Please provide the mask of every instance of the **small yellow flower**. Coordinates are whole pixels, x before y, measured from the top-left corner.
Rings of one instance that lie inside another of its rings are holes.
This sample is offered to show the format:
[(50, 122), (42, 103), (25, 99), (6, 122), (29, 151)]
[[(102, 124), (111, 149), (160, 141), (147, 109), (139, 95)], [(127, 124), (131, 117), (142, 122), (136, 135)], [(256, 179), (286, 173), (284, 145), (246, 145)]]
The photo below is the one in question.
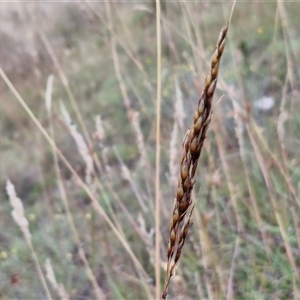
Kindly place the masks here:
[(72, 260), (73, 256), (72, 253), (67, 253), (66, 256), (67, 260), (70, 260), (68, 261)]
[(17, 253), (17, 249), (16, 248), (12, 248), (10, 251), (10, 252), (12, 255), (16, 255)]
[(28, 219), (31, 221), (35, 221), (36, 219), (36, 215), (34, 213), (30, 213), (28, 216)]
[(257, 28), (257, 33), (262, 34), (264, 33), (264, 28), (265, 27), (261, 26)]
[(6, 251), (2, 251), (1, 253), (0, 251), (0, 257), (1, 259), (5, 259), (9, 256), (8, 255)]

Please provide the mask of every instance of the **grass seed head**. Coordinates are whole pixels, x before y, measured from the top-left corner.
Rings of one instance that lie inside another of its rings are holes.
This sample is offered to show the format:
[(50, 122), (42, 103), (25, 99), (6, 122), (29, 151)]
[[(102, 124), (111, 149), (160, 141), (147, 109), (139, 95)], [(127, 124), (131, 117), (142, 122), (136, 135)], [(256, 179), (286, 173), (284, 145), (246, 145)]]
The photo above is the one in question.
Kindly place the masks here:
[(184, 139), (182, 147), (182, 152), (180, 169), (178, 181), (177, 194), (173, 210), (168, 247), (168, 256), (167, 269), (163, 294), (161, 298), (165, 299), (167, 295), (169, 283), (175, 268), (180, 258), (184, 244), (188, 234), (189, 228), (192, 226), (191, 219), (193, 208), (191, 196), (192, 190), (195, 182), (194, 178), (197, 167), (198, 161), (206, 135), (207, 130), (211, 119), (212, 98), (216, 88), (220, 60), (225, 46), (225, 40), (228, 26), (224, 26), (221, 30), (216, 47), (211, 60), (211, 69), (205, 81), (205, 86), (198, 102), (197, 108), (193, 117), (193, 124)]

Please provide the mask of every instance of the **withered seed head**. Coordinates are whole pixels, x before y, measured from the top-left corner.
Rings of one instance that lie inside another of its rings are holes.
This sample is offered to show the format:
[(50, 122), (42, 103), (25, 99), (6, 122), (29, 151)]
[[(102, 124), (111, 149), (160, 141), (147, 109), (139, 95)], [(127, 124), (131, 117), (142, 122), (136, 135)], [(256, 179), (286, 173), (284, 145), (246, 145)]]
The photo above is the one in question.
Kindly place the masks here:
[(175, 204), (173, 210), (170, 232), (168, 247), (168, 255), (167, 270), (163, 294), (162, 295), (164, 300), (167, 296), (168, 286), (176, 265), (181, 255), (182, 249), (190, 227), (192, 226), (191, 217), (193, 209), (191, 194), (195, 182), (194, 178), (197, 167), (198, 161), (206, 135), (211, 116), (212, 98), (216, 87), (220, 61), (225, 45), (226, 34), (228, 26), (223, 27), (220, 33), (216, 47), (211, 59), (211, 68), (210, 72), (206, 78), (204, 89), (201, 94), (198, 103), (197, 109), (194, 113), (193, 120), (193, 124), (183, 140), (182, 151), (178, 181), (177, 195), (175, 199)]

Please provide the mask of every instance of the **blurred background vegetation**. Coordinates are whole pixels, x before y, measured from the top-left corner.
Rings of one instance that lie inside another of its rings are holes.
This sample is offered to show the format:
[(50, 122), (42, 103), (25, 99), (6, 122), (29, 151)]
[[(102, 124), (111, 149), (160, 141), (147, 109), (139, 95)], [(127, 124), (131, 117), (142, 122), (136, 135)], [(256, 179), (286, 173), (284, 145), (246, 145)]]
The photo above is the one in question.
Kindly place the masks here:
[[(64, 164), (59, 162), (62, 181), (79, 238), (95, 278), (106, 299), (144, 299), (154, 295), (155, 278), (154, 267), (155, 131), (156, 105), (156, 32), (155, 1), (98, 3), (84, 2), (76, 3), (1, 3), (0, 66), (46, 130), (51, 131), (45, 103), (45, 92), (49, 75), (54, 74), (51, 117), (56, 144), (83, 180), (85, 180), (86, 165), (63, 118), (60, 103), (64, 105), (77, 129), (84, 137), (94, 158), (95, 173), (89, 186), (107, 215), (128, 243), (146, 275), (141, 274), (103, 218), (95, 212), (90, 199)], [(222, 62), (212, 121), (196, 177), (196, 204), (195, 221), (183, 252), (181, 264), (170, 285), (170, 298), (177, 299), (290, 299), (300, 297), (299, 273), (300, 263), (300, 148), (299, 87), (300, 41), (298, 33), (299, 21), (299, 3), (269, 2), (238, 2), (235, 9)], [(1, 186), (0, 225), (0, 290), (4, 299), (44, 299), (45, 294), (37, 275), (34, 261), (20, 230), (11, 217), (11, 207), (5, 191), (6, 179), (10, 179), (23, 203), (32, 236), (32, 242), (42, 267), (46, 259), (50, 258), (57, 281), (62, 284), (71, 299), (95, 299), (94, 289), (87, 275), (70, 227), (60, 191), (51, 148), (4, 82), (0, 79), (1, 108), (0, 112)], [(164, 274), (169, 226), (175, 192), (182, 140), (190, 124), (220, 30), (227, 21), (231, 6), (230, 2), (207, 2), (163, 1), (162, 6), (162, 117), (161, 137), (162, 147), (161, 172), (161, 269)], [(52, 296), (57, 299), (57, 290), (49, 284)], [(83, 121), (84, 127), (78, 118), (76, 106)], [(97, 130), (96, 116), (101, 123)]]

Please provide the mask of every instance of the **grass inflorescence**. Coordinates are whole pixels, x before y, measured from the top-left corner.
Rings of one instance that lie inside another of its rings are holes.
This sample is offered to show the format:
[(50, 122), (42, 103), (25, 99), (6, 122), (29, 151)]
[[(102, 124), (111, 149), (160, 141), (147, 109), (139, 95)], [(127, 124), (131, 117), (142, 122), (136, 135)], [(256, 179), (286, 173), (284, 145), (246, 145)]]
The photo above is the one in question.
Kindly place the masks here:
[(215, 50), (211, 60), (211, 67), (210, 72), (205, 81), (205, 86), (199, 100), (195, 111), (193, 124), (187, 132), (183, 142), (178, 181), (177, 194), (174, 203), (170, 229), (170, 236), (168, 244), (168, 256), (167, 269), (164, 289), (162, 297), (166, 299), (169, 282), (178, 263), (190, 226), (192, 225), (191, 218), (194, 207), (192, 203), (192, 193), (198, 162), (211, 118), (212, 108), (212, 101), (216, 86), (220, 62), (225, 45), (226, 36), (228, 28), (228, 25), (221, 30)]

